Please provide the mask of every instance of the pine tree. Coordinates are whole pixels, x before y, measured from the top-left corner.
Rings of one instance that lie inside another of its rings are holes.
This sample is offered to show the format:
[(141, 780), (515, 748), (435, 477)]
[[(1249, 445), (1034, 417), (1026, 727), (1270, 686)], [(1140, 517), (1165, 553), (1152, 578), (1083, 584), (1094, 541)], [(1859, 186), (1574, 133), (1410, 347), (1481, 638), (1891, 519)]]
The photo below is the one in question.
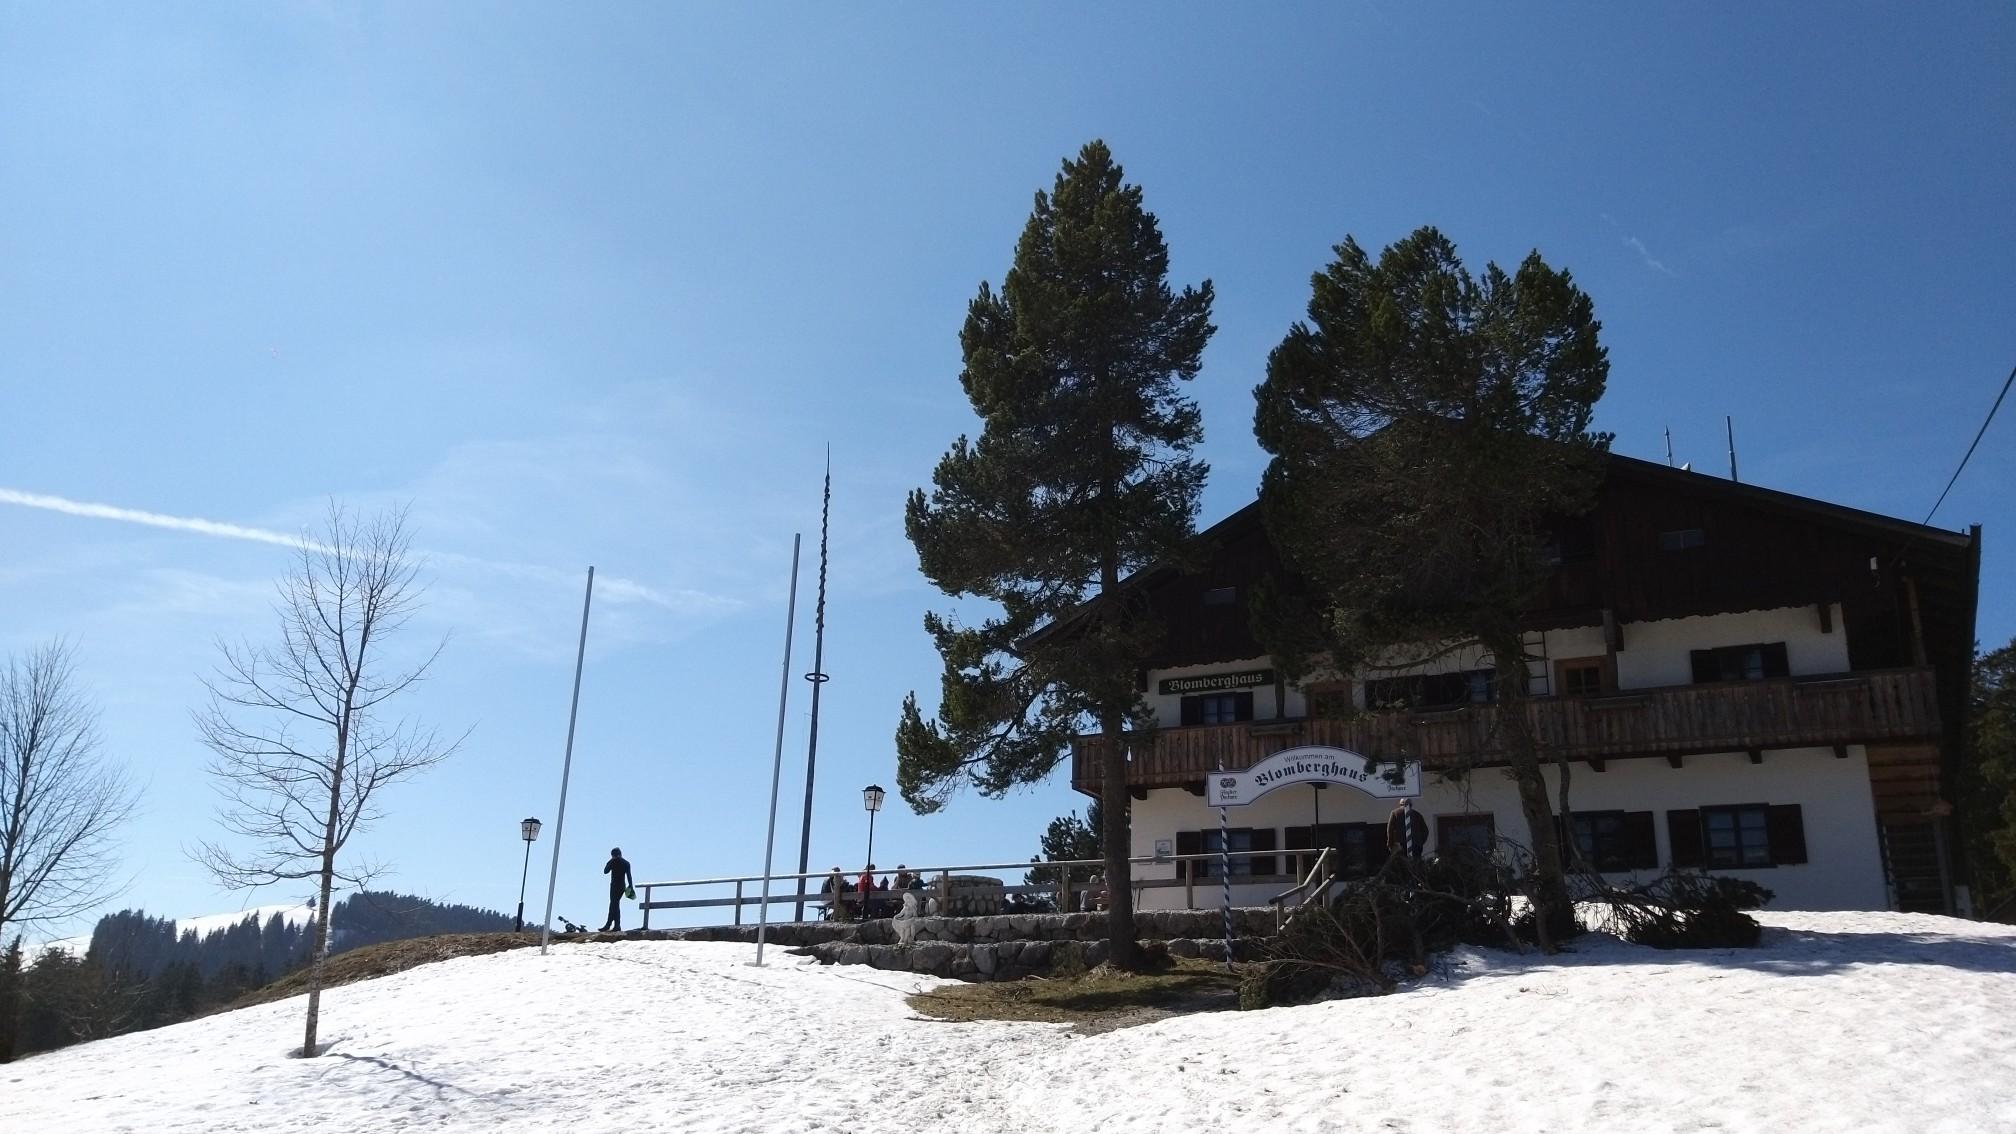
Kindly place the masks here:
[(2016, 638), (2006, 645), (1989, 653), (1977, 653), (1973, 668), (1967, 716), (1967, 744), (1971, 758), (1964, 766), (1961, 797), (1967, 803), (1960, 815), (1977, 909), (1987, 919), (2016, 920)]
[(0, 1063), (10, 1062), (14, 1056), (23, 1010), (24, 951), (22, 937), (17, 934), (0, 957)]
[[(906, 699), (897, 733), (899, 789), (919, 813), (937, 810), (962, 783), (992, 797), (1049, 775), (1087, 720), (1102, 734), (1103, 848), (1113, 897), (1109, 921), (1110, 954), (1116, 966), (1133, 964), (1125, 735), (1140, 709), (1134, 673), (1157, 636), (1150, 618), (1119, 588), (1123, 576), (1180, 554), (1190, 534), (1207, 466), (1191, 456), (1201, 437), (1200, 414), (1176, 385), (1195, 377), (1210, 334), (1211, 284), (1172, 292), (1167, 282), (1168, 254), (1156, 221), (1103, 142), (1093, 141), (1063, 165), (1050, 194), (1039, 192), (999, 294), (983, 282), (961, 329), (962, 385), (983, 426), (977, 442), (959, 437), (933, 473), (934, 492), (912, 492), (905, 521), (925, 575), (947, 595), (997, 603), (1000, 611), (973, 627), (934, 612), (924, 620), (944, 663), (937, 721), (925, 721), (913, 693)], [(1076, 611), (1070, 632), (1031, 637), (1039, 628)]]
[[(1265, 590), (1256, 606), (1256, 628), (1289, 673), (1298, 677), (1319, 666), (1339, 675), (1468, 646), (1481, 648), (1492, 660), (1502, 739), (1532, 836), (1541, 932), (1570, 923), (1562, 858), (1535, 740), (1522, 707), (1527, 677), (1522, 618), (1539, 596), (1550, 568), (1543, 551), (1550, 525), (1593, 507), (1609, 437), (1589, 431), (1594, 404), (1604, 390), (1609, 365), (1589, 298), (1534, 252), (1509, 277), (1493, 263), (1474, 279), (1438, 230), (1424, 227), (1385, 250), (1376, 264), (1348, 237), (1327, 269), (1313, 277), (1308, 323), (1297, 323), (1269, 357), (1265, 381), (1256, 389), (1256, 437), (1273, 458), (1262, 485), (1263, 511), (1271, 536), (1307, 591)], [(1569, 780), (1565, 761), (1560, 770), (1563, 805)]]
[[(1039, 840), (1040, 855), (1031, 862), (1068, 861), (1101, 858), (1100, 829), (1103, 821), (1097, 802), (1088, 805), (1085, 818), (1081, 820), (1075, 812), (1053, 819)], [(1095, 868), (1082, 866), (1065, 868), (1037, 866), (1025, 873), (1024, 883), (1028, 885), (1057, 886), (1061, 875), (1067, 875), (1075, 894), (1090, 882)]]

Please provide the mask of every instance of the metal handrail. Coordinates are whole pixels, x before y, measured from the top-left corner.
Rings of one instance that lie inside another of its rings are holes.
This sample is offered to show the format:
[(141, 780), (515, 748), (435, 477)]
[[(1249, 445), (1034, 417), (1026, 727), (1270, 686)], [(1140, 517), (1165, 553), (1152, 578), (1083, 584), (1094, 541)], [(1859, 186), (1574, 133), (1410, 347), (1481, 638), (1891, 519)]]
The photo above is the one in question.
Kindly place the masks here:
[[(1334, 879), (1334, 866), (1331, 860), (1337, 848), (1325, 847), (1311, 866), (1309, 874), (1295, 885), (1271, 898), (1270, 903), (1274, 909), (1277, 935), (1285, 926), (1282, 907), (1288, 899), (1306, 890), (1294, 912), (1298, 914), (1327, 891), (1330, 884)], [(1320, 879), (1320, 883), (1313, 890), (1308, 888)], [(1292, 921), (1294, 915), (1290, 914), (1287, 920)]]
[[(762, 895), (744, 895), (743, 885), (765, 881), (763, 874), (712, 878), (657, 881), (635, 884), (641, 896), (637, 906), (643, 913), (643, 928), (648, 929), (651, 910), (731, 907), (735, 910), (734, 924), (740, 925), (743, 906), (794, 903), (800, 899), (796, 892), (773, 891), (766, 900)], [(1226, 858), (1282, 857), (1285, 852), (1279, 850), (1237, 851), (1130, 857), (1129, 865), (1177, 865), (1177, 877), (1166, 879), (1132, 879), (1131, 888), (1137, 891), (1183, 886), (1188, 892), (1197, 874), (1185, 864), (1200, 862), (1208, 864)], [(999, 863), (908, 868), (920, 876), (935, 875), (939, 884), (947, 884), (951, 874), (1045, 868), (1103, 867), (1106, 860), (1022, 860)], [(1002, 894), (1057, 893), (1060, 908), (1069, 911), (1071, 890), (1090, 883), (1073, 883), (1066, 868), (1056, 884), (1003, 884)], [(675, 900), (654, 900), (654, 891), (660, 888), (735, 885), (734, 897)], [(831, 878), (830, 871), (769, 875), (770, 882)], [(1249, 877), (1248, 884), (1278, 876)], [(815, 898), (819, 895), (809, 892), (804, 897)], [(843, 879), (858, 875), (843, 873)]]

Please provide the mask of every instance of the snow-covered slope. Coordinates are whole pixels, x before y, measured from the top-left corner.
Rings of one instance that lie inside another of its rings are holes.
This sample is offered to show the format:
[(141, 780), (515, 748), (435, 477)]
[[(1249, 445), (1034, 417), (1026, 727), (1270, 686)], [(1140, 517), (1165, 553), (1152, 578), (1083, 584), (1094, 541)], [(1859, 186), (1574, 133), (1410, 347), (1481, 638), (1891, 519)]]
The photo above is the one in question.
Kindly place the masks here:
[(856, 968), (811, 966), (778, 951), (758, 970), (746, 945), (683, 943), (572, 945), (445, 962), (328, 993), (322, 1019), (330, 1054), (312, 1062), (287, 1057), (302, 1023), (299, 999), (30, 1058), (0, 1069), (0, 1128), (50, 1134), (121, 1129), (251, 1132), (424, 1129), (612, 1131), (1178, 1131), (1797, 1131), (2016, 1130), (2016, 928), (1907, 915), (1778, 913), (1760, 950), (1665, 954), (1592, 937), (1557, 959), (1477, 950), (1403, 994), (1257, 1012), (1191, 1016), (1087, 1037), (1053, 1024), (947, 1023), (917, 1018), (902, 994), (937, 982)]
[[(268, 905), (231, 912), (175, 919), (175, 931), (178, 936), (192, 930), (200, 937), (217, 930), (226, 929), (243, 921), (248, 917), (256, 917), (262, 926), (276, 913), (282, 915), (285, 923), (291, 926), (305, 925), (313, 919), (314, 907), (312, 902)], [(92, 936), (88, 935), (59, 939), (48, 943), (44, 948), (56, 948), (80, 956), (89, 949)]]

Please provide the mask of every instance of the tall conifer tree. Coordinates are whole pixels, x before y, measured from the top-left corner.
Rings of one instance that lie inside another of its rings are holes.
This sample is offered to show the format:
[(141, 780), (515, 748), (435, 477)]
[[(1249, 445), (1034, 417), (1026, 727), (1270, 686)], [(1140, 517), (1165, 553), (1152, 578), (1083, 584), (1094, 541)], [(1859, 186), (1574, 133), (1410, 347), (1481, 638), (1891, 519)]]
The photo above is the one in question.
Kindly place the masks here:
[[(1255, 626), (1285, 669), (1299, 676), (1318, 666), (1345, 675), (1481, 647), (1493, 664), (1499, 733), (1532, 835), (1541, 942), (1569, 917), (1562, 860), (1538, 749), (1522, 704), (1528, 690), (1523, 621), (1552, 570), (1546, 550), (1554, 525), (1593, 506), (1609, 438), (1588, 429), (1609, 369), (1590, 298), (1533, 252), (1509, 276), (1493, 263), (1474, 279), (1442, 233), (1424, 227), (1386, 249), (1375, 263), (1348, 237), (1327, 269), (1313, 277), (1308, 323), (1296, 323), (1269, 357), (1265, 381), (1255, 390), (1257, 439), (1273, 457), (1262, 486), (1263, 512), (1275, 543), (1308, 588), (1300, 594), (1262, 593)], [(1568, 784), (1566, 763), (1560, 769), (1563, 805)]]
[[(1168, 254), (1156, 221), (1103, 142), (1093, 141), (1063, 165), (1050, 194), (1039, 192), (999, 293), (983, 282), (963, 324), (961, 383), (983, 425), (977, 442), (961, 436), (936, 467), (932, 492), (912, 492), (905, 521), (925, 575), (949, 596), (980, 598), (999, 606), (975, 626), (933, 613), (924, 620), (945, 663), (937, 721), (926, 721), (910, 694), (897, 731), (899, 788), (918, 812), (937, 810), (961, 783), (993, 796), (1049, 775), (1087, 721), (1102, 734), (1102, 844), (1110, 895), (1109, 950), (1114, 964), (1131, 965), (1135, 957), (1129, 858), (1125, 736), (1140, 704), (1134, 676), (1157, 633), (1146, 613), (1118, 585), (1132, 570), (1177, 556), (1190, 534), (1207, 467), (1191, 455), (1201, 436), (1200, 415), (1177, 384), (1195, 377), (1210, 334), (1211, 283), (1173, 293), (1167, 282)], [(1066, 633), (1031, 634), (1066, 614), (1075, 614)]]

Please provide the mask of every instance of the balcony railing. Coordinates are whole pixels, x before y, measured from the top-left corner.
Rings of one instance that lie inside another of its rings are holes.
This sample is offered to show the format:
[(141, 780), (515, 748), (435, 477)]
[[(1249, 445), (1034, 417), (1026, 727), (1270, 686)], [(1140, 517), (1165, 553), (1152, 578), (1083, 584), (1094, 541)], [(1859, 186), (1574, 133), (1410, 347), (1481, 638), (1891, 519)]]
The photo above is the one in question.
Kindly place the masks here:
[[(1524, 712), (1543, 755), (1597, 760), (1938, 738), (1939, 724), (1933, 670), (1917, 668), (1836, 675), (1650, 688), (1597, 696), (1536, 698), (1525, 703)], [(1199, 783), (1214, 768), (1243, 769), (1279, 750), (1300, 745), (1333, 745), (1383, 759), (1421, 759), (1428, 768), (1502, 761), (1501, 707), (1487, 704), (1432, 711), (1379, 711), (1342, 719), (1255, 720), (1236, 724), (1163, 728), (1133, 742), (1128, 778), (1129, 787), (1168, 787)], [(1102, 737), (1079, 736), (1073, 752), (1072, 786), (1097, 794)]]

